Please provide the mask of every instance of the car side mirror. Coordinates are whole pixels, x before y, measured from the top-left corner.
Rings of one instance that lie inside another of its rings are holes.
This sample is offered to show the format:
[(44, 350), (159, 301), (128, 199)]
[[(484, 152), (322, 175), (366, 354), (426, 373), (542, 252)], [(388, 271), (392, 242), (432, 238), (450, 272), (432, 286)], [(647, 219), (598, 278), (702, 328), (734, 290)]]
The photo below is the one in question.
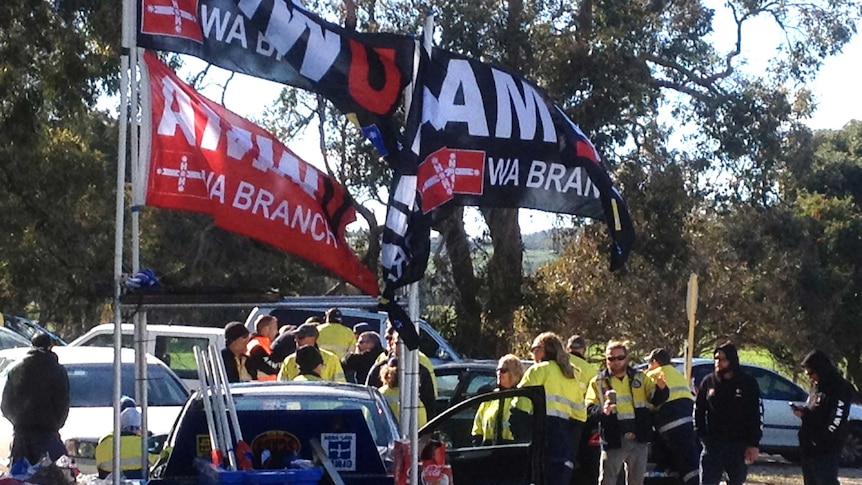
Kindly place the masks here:
[(160, 454), (164, 447), (167, 437), (166, 433), (162, 435), (149, 436), (147, 443), (148, 449), (148, 453), (156, 455)]
[(444, 349), (440, 348), (441, 349), (438, 349), (436, 354), (438, 359), (446, 361), (448, 361), (452, 359), (450, 353)]

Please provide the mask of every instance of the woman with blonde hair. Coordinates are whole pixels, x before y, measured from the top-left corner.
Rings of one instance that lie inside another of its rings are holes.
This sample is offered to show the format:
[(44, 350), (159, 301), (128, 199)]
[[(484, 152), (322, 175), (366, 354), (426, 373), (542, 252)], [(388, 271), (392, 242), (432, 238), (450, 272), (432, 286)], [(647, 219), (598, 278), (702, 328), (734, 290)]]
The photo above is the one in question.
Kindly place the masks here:
[[(517, 387), (542, 385), (545, 391), (547, 423), (546, 444), (547, 454), (546, 483), (550, 485), (568, 485), (571, 480), (577, 448), (586, 418), (586, 409), (584, 403), (584, 388), (581, 384), (580, 370), (573, 366), (559, 336), (551, 332), (546, 332), (536, 336), (530, 348), (535, 362), (525, 373)], [(521, 412), (532, 413), (532, 405), (525, 399), (518, 397), (515, 401), (516, 409)]]
[[(492, 445), (509, 442), (514, 442), (514, 437), (510, 424), (510, 417), (512, 405), (512, 398), (507, 398), (483, 402), (479, 407), (475, 416), (472, 431), (472, 441), (475, 446), (486, 445)], [(496, 376), (497, 388), (493, 391), (500, 391), (515, 388), (520, 381), (524, 373), (524, 366), (519, 357), (508, 353), (499, 359), (496, 370)]]
[[(398, 359), (394, 357), (388, 360), (386, 364), (381, 367), (379, 375), (383, 385), (378, 389), (386, 401), (396, 418), (400, 420), (400, 397), (398, 371)], [(417, 422), (419, 427), (423, 426), (427, 421), (427, 412), (425, 407), (421, 400), (417, 400), (418, 406)]]

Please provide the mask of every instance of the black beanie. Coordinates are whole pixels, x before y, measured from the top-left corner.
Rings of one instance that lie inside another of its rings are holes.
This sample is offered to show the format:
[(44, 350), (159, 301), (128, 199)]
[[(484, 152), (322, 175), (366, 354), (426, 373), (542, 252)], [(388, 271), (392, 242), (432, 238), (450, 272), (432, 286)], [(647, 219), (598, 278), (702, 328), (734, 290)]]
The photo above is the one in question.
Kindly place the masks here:
[(226, 324), (225, 329), (225, 346), (228, 347), (234, 341), (239, 338), (249, 335), (249, 331), (242, 323), (237, 321), (233, 321)]

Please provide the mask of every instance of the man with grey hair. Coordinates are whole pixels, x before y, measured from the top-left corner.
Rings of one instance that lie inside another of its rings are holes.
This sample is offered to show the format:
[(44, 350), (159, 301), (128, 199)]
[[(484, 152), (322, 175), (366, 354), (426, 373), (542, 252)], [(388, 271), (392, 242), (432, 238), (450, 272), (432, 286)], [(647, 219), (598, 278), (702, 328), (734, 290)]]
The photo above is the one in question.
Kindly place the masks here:
[(365, 383), (370, 369), (373, 367), (379, 355), (384, 352), (379, 335), (375, 332), (371, 331), (365, 331), (360, 334), (356, 342), (355, 348), (355, 352), (348, 355), (342, 362), (345, 375), (348, 382)]

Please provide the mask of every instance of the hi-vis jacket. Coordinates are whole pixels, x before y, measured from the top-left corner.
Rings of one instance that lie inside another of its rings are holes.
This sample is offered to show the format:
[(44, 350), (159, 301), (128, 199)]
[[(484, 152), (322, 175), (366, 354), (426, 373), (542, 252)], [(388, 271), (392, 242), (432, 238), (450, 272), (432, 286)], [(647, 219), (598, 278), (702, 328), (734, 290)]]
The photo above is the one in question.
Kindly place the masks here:
[[(647, 443), (651, 440), (652, 426), (649, 405), (659, 406), (667, 400), (669, 393), (668, 388), (660, 389), (652, 378), (647, 376), (644, 372), (627, 367), (625, 376), (621, 379), (613, 376), (605, 368), (592, 380), (588, 388), (585, 400), (589, 410), (589, 414), (598, 416), (603, 447), (611, 449), (620, 448), (622, 440), (622, 429), (626, 427), (632, 429), (638, 442)], [(609, 415), (602, 413), (605, 397), (605, 392), (610, 389), (616, 391), (617, 398), (616, 412)]]
[[(318, 349), (323, 360), (323, 366), (320, 377), (325, 381), (346, 382), (346, 380), (340, 360), (335, 354), (324, 349)], [(300, 374), (298, 366), (296, 362), (296, 352), (285, 358), (278, 376), (278, 381), (287, 381), (292, 380)]]
[[(140, 472), (141, 468), (142, 437), (140, 435), (131, 433), (125, 434), (121, 434), (120, 453), (120, 466), (122, 471), (128, 476), (130, 471), (136, 470)], [(100, 439), (95, 450), (95, 459), (100, 478), (104, 478), (112, 471), (113, 445), (113, 432)], [(155, 462), (152, 454), (149, 459), (151, 465)]]
[(476, 441), (489, 444), (504, 442), (514, 440), (514, 436), (511, 429), (510, 420), (512, 402), (513, 398), (507, 398), (488, 401), (483, 402), (479, 407), (475, 416), (471, 434), (474, 438), (474, 445)]
[(356, 338), (352, 330), (341, 323), (334, 322), (319, 324), (317, 327), (319, 334), (317, 341), (318, 346), (335, 354), (340, 360), (346, 357), (352, 350), (355, 344)]
[[(400, 390), (396, 387), (389, 387), (388, 385), (384, 385), (378, 389), (385, 399), (391, 410), (399, 421), (401, 417), (400, 412)], [(417, 418), (418, 426), (421, 427), (427, 422), (427, 412), (425, 407), (420, 400), (417, 400), (418, 404), (418, 414)]]
[[(563, 419), (571, 419), (582, 422), (586, 422), (587, 414), (584, 399), (584, 389), (580, 382), (580, 370), (576, 366), (574, 379), (569, 379), (564, 375), (556, 362), (548, 361), (542, 361), (534, 364), (527, 370), (517, 387), (534, 386), (543, 386), (545, 391), (547, 416)], [(525, 412), (532, 413), (532, 404), (528, 399), (520, 398), (515, 398), (515, 407)]]
[(665, 433), (681, 425), (693, 425), (693, 412), (694, 396), (690, 386), (684, 375), (672, 365), (669, 364), (647, 371), (647, 375), (654, 379), (663, 371), (669, 393), (667, 401), (656, 407), (654, 416), (656, 429), (661, 433)]
[(247, 344), (246, 352), (247, 356), (246, 363), (246, 368), (251, 375), (253, 380), (262, 380), (267, 381), (276, 379), (281, 366), (280, 362), (273, 361), (270, 356), (271, 354), (271, 341), (268, 337), (258, 334), (254, 334)]

